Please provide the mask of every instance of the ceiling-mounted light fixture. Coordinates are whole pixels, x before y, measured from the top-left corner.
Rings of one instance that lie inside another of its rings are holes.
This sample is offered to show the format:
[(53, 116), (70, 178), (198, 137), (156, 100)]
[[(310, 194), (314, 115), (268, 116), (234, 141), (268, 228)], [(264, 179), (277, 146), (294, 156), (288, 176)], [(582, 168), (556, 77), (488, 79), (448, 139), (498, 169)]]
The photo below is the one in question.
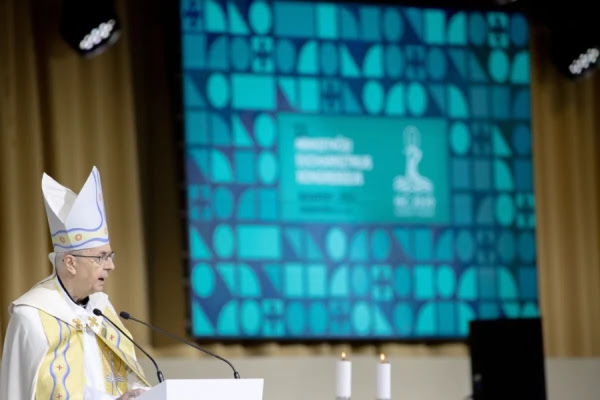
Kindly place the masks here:
[(69, 45), (78, 53), (83, 56), (88, 58), (101, 53), (112, 44), (117, 41), (121, 33), (121, 25), (112, 0), (63, 0), (60, 23), (60, 34)]

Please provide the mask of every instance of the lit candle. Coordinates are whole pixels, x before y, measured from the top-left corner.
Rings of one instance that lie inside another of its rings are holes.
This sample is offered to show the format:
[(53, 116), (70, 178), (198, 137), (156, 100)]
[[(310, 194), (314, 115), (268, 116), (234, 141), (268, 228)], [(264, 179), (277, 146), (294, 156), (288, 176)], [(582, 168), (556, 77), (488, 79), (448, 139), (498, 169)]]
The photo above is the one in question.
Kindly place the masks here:
[(376, 375), (377, 387), (376, 399), (381, 400), (387, 400), (391, 399), (391, 367), (390, 363), (385, 360), (385, 355), (381, 353), (380, 357), (380, 361), (377, 365), (377, 371)]
[(351, 362), (348, 360), (346, 360), (346, 354), (342, 351), (341, 360), (337, 361), (336, 370), (336, 400), (349, 400), (351, 397)]

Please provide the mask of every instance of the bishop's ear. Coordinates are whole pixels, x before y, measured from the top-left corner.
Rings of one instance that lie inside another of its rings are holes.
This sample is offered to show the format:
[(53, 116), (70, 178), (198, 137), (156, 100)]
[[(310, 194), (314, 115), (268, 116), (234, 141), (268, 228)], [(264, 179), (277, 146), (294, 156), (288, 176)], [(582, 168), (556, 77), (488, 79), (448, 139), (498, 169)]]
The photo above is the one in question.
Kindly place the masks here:
[(72, 255), (68, 254), (64, 256), (63, 261), (64, 266), (66, 271), (70, 274), (72, 275), (76, 275), (76, 268), (75, 268), (77, 261), (76, 257)]

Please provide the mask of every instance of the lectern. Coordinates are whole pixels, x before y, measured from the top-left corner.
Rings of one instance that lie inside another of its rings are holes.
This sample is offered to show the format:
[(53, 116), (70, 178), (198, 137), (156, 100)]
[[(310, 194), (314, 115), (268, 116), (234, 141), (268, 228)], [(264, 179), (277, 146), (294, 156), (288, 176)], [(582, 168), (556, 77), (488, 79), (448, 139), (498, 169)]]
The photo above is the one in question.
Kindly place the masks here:
[(264, 379), (167, 379), (146, 392), (139, 397), (140, 400), (262, 400)]

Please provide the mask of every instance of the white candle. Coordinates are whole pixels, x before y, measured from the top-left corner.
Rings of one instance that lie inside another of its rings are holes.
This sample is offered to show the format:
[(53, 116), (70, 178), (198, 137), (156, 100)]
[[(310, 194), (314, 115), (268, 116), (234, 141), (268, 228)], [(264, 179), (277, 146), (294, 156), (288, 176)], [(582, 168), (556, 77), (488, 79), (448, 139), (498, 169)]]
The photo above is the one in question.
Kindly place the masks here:
[(390, 363), (385, 360), (385, 355), (381, 353), (380, 357), (380, 361), (377, 365), (376, 376), (377, 386), (376, 399), (381, 400), (387, 400), (391, 399), (391, 367)]
[(351, 399), (351, 363), (346, 357), (345, 353), (342, 353), (342, 360), (337, 361), (336, 368), (336, 399)]

